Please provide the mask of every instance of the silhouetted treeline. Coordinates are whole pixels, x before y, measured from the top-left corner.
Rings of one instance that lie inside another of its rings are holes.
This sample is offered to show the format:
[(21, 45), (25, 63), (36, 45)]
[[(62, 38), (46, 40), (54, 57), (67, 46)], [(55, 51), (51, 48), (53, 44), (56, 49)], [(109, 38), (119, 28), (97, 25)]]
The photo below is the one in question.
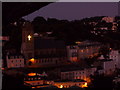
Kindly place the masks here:
[[(118, 46), (119, 48), (120, 40), (119, 41), (120, 33), (120, 17), (118, 16), (115, 17), (115, 22), (117, 22), (117, 32), (112, 32), (111, 27), (112, 27), (112, 23), (107, 23), (106, 21), (102, 21), (102, 18), (106, 16), (98, 16), (89, 18), (85, 18), (81, 20), (75, 20), (71, 21), (65, 20), (59, 20), (54, 18), (50, 18), (46, 19), (40, 16), (38, 16), (30, 23), (32, 23), (34, 28), (34, 32), (38, 33), (47, 32), (53, 32), (51, 36), (57, 37), (55, 38), (57, 39), (61, 39), (65, 41), (67, 45), (68, 44), (75, 44), (76, 41), (92, 40), (101, 42), (105, 43), (109, 43), (114, 47)], [(18, 52), (19, 51), (21, 46), (22, 41), (22, 30), (21, 28), (24, 23), (27, 20), (21, 19), (20, 19), (14, 23), (11, 24), (11, 23), (5, 27), (3, 27), (3, 31), (2, 34), (10, 36), (10, 40), (6, 45), (7, 48), (18, 48)], [(108, 29), (109, 29), (107, 33), (103, 33), (102, 32), (103, 36), (99, 35), (96, 35), (90, 32), (94, 30), (94, 28), (98, 28), (98, 32), (102, 30), (99, 30), (99, 27), (108, 27)], [(90, 22), (95, 22), (93, 23)], [(97, 24), (93, 24), (95, 23), (96, 23)]]

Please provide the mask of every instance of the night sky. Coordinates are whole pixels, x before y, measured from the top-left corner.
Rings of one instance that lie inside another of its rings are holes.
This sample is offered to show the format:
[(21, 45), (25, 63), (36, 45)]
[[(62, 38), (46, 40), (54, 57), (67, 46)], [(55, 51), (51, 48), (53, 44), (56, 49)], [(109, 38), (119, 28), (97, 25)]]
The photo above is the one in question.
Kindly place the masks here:
[(88, 17), (101, 16), (117, 16), (118, 14), (118, 3), (116, 2), (55, 2), (57, 3), (52, 3), (40, 9), (29, 15), (24, 17), (26, 19), (31, 21), (37, 16), (43, 16), (45, 18), (56, 18), (61, 20), (62, 19), (71, 20), (80, 19)]

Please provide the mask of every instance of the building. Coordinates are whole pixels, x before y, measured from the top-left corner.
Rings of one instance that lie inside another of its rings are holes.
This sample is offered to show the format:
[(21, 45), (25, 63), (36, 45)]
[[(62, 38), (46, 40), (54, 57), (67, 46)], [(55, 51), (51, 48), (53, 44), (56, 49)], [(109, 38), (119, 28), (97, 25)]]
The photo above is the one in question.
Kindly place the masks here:
[(84, 88), (85, 87), (87, 87), (87, 82), (83, 80), (79, 79), (80, 80), (75, 79), (77, 80), (61, 80), (57, 81), (44, 79), (43, 76), (47, 76), (45, 75), (44, 75), (36, 73), (29, 73), (25, 76), (24, 81), (24, 85), (28, 86), (32, 88), (39, 88), (48, 87), (48, 88), (52, 86), (59, 88), (68, 88), (72, 86), (76, 86)]
[(20, 68), (25, 66), (25, 60), (23, 55), (21, 54), (8, 54), (6, 57), (7, 68)]
[(49, 65), (47, 66), (52, 65), (54, 65), (63, 64), (64, 60), (65, 62), (67, 58), (66, 46), (65, 48), (65, 42), (61, 40), (57, 40), (53, 37), (50, 37), (51, 32), (47, 32), (35, 33), (33, 31), (33, 27), (31, 23), (27, 22), (26, 23), (23, 28), (22, 36), (23, 40), (22, 38), (22, 44), (21, 53), (23, 53), (24, 54), (27, 61), (27, 64), (31, 66), (32, 64), (32, 66)]
[(0, 36), (0, 47), (2, 52), (0, 54), (0, 64), (1, 62), (0, 66), (1, 64), (0, 68), (6, 66), (4, 65), (5, 63), (5, 50), (4, 49), (5, 45), (9, 40), (9, 36)]
[(90, 76), (93, 75), (94, 75), (94, 74), (97, 69), (98, 68), (93, 67), (85, 68), (80, 68), (76, 67), (78, 68), (74, 68), (63, 70), (61, 72), (61, 80), (68, 80), (81, 79), (87, 81), (89, 84), (91, 80), (90, 81)]
[(102, 54), (98, 59), (99, 60), (95, 60), (97, 61), (94, 63), (95, 68), (96, 66), (98, 71), (100, 73), (98, 74), (110, 75), (114, 74), (116, 67), (115, 61), (111, 59), (105, 59)]
[(54, 81), (54, 84), (53, 85), (58, 87), (59, 88), (69, 88), (73, 86), (77, 86), (82, 88), (87, 87), (88, 87), (87, 84), (87, 82), (83, 80), (77, 79), (79, 80), (66, 80), (58, 81)]
[(110, 55), (109, 53), (109, 58), (113, 60), (115, 63), (116, 68), (120, 68), (120, 54), (119, 50), (111, 50)]
[(3, 47), (6, 42), (9, 41), (9, 37), (7, 36), (0, 36), (0, 42), (1, 40), (0, 45), (1, 46)]
[(26, 60), (30, 59), (34, 57), (34, 40), (33, 33), (34, 35), (33, 28), (33, 27), (31, 23), (29, 22), (25, 22), (22, 28), (22, 40), (21, 53), (24, 54), (24, 55), (26, 59)]
[(35, 39), (34, 43), (35, 42), (34, 46), (35, 44), (35, 51), (34, 49), (35, 53), (34, 55), (36, 59), (37, 59), (35, 63), (42, 65), (48, 65), (52, 64), (50, 65), (60, 64), (64, 62), (64, 60), (65, 62), (67, 58), (65, 57), (67, 57), (66, 53), (67, 54), (65, 46), (65, 43), (61, 40), (56, 40), (52, 38), (53, 39), (49, 38), (48, 39), (46, 38), (47, 39), (44, 38), (42, 39), (38, 37), (33, 38)]
[(93, 57), (93, 56), (98, 54), (99, 50), (102, 45), (101, 43), (87, 40), (79, 44), (79, 55), (78, 53), (79, 57), (78, 55), (79, 59), (89, 58), (87, 57)]
[[(31, 73), (25, 74), (24, 81), (24, 85), (28, 86), (32, 88), (37, 88), (50, 86), (49, 85), (52, 84), (53, 81), (48, 81), (44, 79), (44, 76), (47, 77), (47, 75), (44, 71), (42, 74), (36, 73)], [(48, 83), (49, 83), (50, 84), (48, 84)]]
[(67, 52), (68, 60), (70, 60), (72, 62), (76, 62), (78, 59), (78, 49), (79, 51), (78, 45), (69, 45), (71, 46), (67, 46)]
[(77, 45), (71, 45), (67, 46), (68, 60), (73, 61), (82, 60), (86, 58), (93, 57), (93, 56), (98, 54), (99, 50), (102, 45), (102, 44), (98, 42), (95, 42), (87, 40), (82, 42), (77, 42), (76, 41)]

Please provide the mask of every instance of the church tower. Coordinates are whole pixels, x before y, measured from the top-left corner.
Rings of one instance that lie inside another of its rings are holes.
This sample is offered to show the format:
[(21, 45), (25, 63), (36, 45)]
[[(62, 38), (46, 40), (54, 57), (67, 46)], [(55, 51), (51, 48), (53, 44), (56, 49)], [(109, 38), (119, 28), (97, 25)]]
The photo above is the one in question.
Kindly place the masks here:
[(22, 40), (21, 53), (24, 54), (25, 58), (27, 61), (27, 63), (29, 59), (34, 58), (34, 39), (33, 35), (34, 33), (32, 24), (29, 22), (25, 22), (25, 23), (22, 28)]

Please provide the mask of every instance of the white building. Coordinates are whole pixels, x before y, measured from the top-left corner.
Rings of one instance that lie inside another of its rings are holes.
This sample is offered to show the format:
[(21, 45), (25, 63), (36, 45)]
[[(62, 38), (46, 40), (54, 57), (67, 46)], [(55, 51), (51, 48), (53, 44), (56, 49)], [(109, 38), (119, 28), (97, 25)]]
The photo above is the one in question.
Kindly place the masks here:
[(24, 59), (23, 55), (7, 55), (6, 58), (7, 64), (7, 68), (15, 68), (24, 67)]
[(115, 68), (116, 68), (116, 64), (114, 60), (110, 59), (106, 60), (106, 58), (105, 60), (102, 54), (100, 58), (99, 56), (99, 61), (98, 59), (95, 63), (95, 65), (102, 68), (98, 70), (99, 74), (109, 75), (114, 74)]
[(74, 69), (74, 68), (71, 70), (65, 70), (61, 71), (61, 79), (63, 80), (67, 80), (65, 79), (69, 80), (80, 79), (84, 80), (88, 82), (90, 82), (90, 75), (94, 75), (94, 72), (98, 69), (94, 67), (89, 68), (79, 69), (80, 68)]
[(79, 42), (75, 42), (78, 44), (76, 45), (71, 45), (67, 46), (67, 48), (68, 60), (73, 61), (75, 61), (83, 59), (90, 57), (94, 56), (92, 55), (97, 55), (100, 48), (102, 44), (98, 42), (95, 42), (87, 40), (85, 41), (77, 43)]
[(53, 85), (58, 87), (59, 88), (69, 88), (73, 86), (82, 87), (80, 88), (88, 87), (87, 84), (87, 82), (83, 80), (79, 80), (81, 79), (77, 80), (67, 80), (63, 81), (65, 80), (61, 81), (55, 81)]
[(72, 46), (67, 46), (67, 52), (68, 60), (73, 61), (71, 62), (76, 61), (78, 60), (78, 49), (79, 51), (78, 45), (70, 45)]
[(113, 60), (114, 61), (117, 68), (120, 68), (120, 54), (118, 50), (111, 50), (110, 55), (109, 53), (109, 58)]

